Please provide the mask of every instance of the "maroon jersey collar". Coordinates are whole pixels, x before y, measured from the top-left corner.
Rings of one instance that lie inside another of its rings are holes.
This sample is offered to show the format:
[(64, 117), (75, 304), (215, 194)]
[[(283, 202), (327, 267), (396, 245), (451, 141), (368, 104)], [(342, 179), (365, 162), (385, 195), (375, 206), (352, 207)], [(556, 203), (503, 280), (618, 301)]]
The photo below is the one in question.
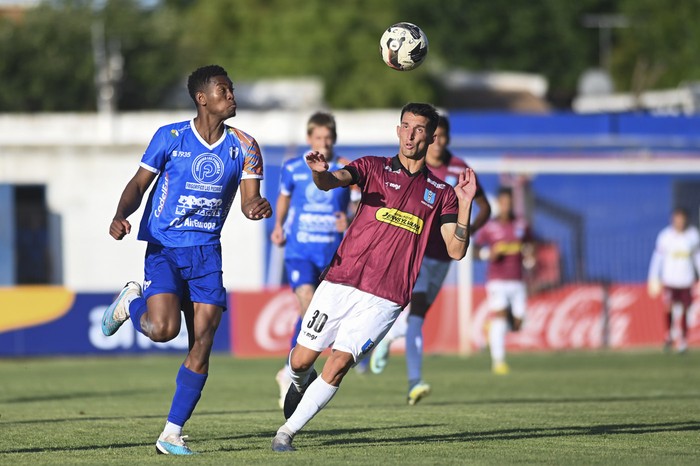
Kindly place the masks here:
[(402, 164), (399, 159), (398, 154), (391, 159), (391, 167), (393, 171), (401, 170), (410, 177), (414, 177), (419, 174), (423, 174), (424, 176), (428, 176), (429, 171), (426, 162), (423, 166), (419, 171), (414, 173), (410, 173)]

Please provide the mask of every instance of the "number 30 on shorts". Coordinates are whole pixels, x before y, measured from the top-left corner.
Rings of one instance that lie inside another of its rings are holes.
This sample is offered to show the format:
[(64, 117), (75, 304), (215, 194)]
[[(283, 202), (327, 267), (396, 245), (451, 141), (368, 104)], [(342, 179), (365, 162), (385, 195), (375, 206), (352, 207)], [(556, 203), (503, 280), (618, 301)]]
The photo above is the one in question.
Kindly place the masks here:
[(307, 328), (314, 330), (316, 333), (320, 333), (323, 329), (326, 323), (328, 318), (327, 314), (323, 313), (322, 314), (319, 310), (315, 310), (310, 320), (307, 325)]

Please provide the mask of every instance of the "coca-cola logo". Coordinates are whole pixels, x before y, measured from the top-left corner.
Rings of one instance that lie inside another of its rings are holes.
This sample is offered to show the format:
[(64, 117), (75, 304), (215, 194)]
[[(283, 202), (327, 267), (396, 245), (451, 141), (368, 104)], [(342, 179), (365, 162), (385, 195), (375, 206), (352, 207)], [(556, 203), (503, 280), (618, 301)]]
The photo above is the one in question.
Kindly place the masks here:
[(255, 322), (254, 331), (255, 342), (261, 348), (267, 351), (276, 352), (289, 349), (291, 335), (299, 315), (299, 304), (296, 297), (293, 292), (286, 290), (276, 294), (268, 301), (260, 312)]
[[(600, 348), (603, 342), (604, 327), (603, 308), (605, 299), (603, 288), (598, 286), (580, 286), (562, 290), (529, 300), (524, 324), (519, 332), (509, 333), (507, 339), (507, 346), (528, 349)], [(629, 330), (632, 319), (633, 306), (639, 297), (635, 290), (622, 287), (611, 290), (607, 296), (608, 316), (608, 334), (610, 347), (622, 347), (629, 344)], [(486, 327), (489, 315), (488, 302), (484, 299), (476, 309), (472, 329), (472, 340), (476, 346), (484, 347), (486, 343)]]

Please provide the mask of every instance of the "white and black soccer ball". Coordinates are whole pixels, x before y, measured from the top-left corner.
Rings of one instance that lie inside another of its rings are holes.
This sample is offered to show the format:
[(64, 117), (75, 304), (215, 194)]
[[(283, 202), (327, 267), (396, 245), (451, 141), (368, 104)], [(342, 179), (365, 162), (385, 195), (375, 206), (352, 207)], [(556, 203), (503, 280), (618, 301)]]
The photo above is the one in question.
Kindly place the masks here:
[(389, 27), (383, 34), (380, 40), (380, 50), (382, 58), (387, 65), (392, 68), (401, 71), (407, 71), (412, 70), (421, 65), (427, 56), (428, 50), (428, 39), (422, 30), (414, 24), (406, 22), (400, 22)]

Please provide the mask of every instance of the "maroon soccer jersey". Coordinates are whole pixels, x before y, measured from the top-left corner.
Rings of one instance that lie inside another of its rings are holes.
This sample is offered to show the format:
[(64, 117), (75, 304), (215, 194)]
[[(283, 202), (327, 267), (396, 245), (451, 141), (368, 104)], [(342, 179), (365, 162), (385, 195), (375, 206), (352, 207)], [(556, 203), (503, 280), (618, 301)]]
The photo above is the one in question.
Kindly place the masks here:
[[(445, 162), (439, 167), (428, 166), (429, 170), (439, 179), (454, 187), (457, 183), (460, 175), (468, 166), (461, 158), (453, 156), (448, 150)], [(425, 256), (434, 259), (444, 261), (450, 261), (451, 259), (447, 251), (444, 241), (440, 232), (440, 225), (436, 223), (431, 231), (425, 254)], [(477, 178), (477, 191), (476, 196), (483, 194)]]
[(487, 280), (522, 280), (523, 276), (522, 265), (523, 258), (522, 251), (522, 244), (533, 241), (526, 221), (519, 219), (503, 222), (498, 219), (491, 219), (478, 233), (476, 239), (477, 245), (490, 247), (491, 256), (497, 258), (489, 260), (487, 271)]
[(451, 186), (438, 179), (426, 168), (412, 175), (403, 167), (397, 156), (392, 158), (367, 156), (356, 160), (345, 167), (353, 175), (353, 181), (361, 188), (362, 198), (355, 217), (337, 251), (324, 278), (330, 282), (347, 285), (405, 306), (410, 300), (411, 293), (421, 265), (429, 235), (434, 224), (456, 222), (458, 209), (457, 198)]

